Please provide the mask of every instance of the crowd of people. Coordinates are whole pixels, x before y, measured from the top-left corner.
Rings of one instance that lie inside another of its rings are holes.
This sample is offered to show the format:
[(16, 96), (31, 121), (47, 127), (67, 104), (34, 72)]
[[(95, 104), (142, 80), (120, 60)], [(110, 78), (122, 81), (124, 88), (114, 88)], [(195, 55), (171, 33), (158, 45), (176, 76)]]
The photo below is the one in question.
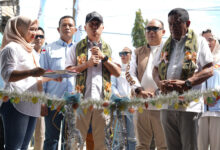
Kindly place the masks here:
[[(5, 90), (22, 92), (43, 92), (61, 99), (65, 92), (75, 93), (79, 91), (83, 96), (81, 101), (88, 99), (110, 100), (112, 95), (122, 98), (132, 99), (153, 97), (160, 93), (167, 94), (175, 91), (181, 94), (189, 90), (197, 90), (218, 89), (220, 85), (220, 70), (212, 65), (218, 65), (220, 60), (220, 49), (219, 42), (210, 29), (203, 31), (201, 35), (196, 35), (190, 27), (190, 21), (188, 11), (182, 8), (176, 8), (169, 11), (168, 18), (170, 37), (165, 41), (161, 40), (165, 33), (164, 24), (159, 18), (150, 20), (145, 28), (145, 35), (147, 44), (134, 50), (127, 47), (120, 51), (121, 65), (111, 58), (112, 52), (110, 45), (100, 38), (104, 29), (103, 18), (98, 12), (92, 12), (86, 15), (84, 28), (87, 34), (85, 38), (74, 44), (73, 37), (77, 30), (73, 16), (63, 16), (59, 21), (57, 30), (60, 36), (58, 40), (45, 45), (45, 30), (38, 26), (38, 21), (22, 16), (11, 18), (8, 22), (4, 31), (1, 47), (0, 60), (0, 68)], [(198, 101), (191, 101), (186, 108), (181, 100), (176, 109), (173, 104), (164, 104), (160, 110), (151, 104), (141, 112), (137, 111), (133, 114), (123, 115), (124, 123), (126, 127), (126, 150), (204, 150), (220, 150), (220, 129), (217, 124), (220, 120), (220, 102), (218, 101), (213, 105), (206, 104), (206, 98), (201, 95)], [(62, 144), (66, 137), (64, 131), (60, 129), (64, 119), (63, 114), (49, 108), (46, 104), (26, 102), (21, 99), (20, 103), (3, 102), (0, 110), (3, 122), (3, 127), (0, 131), (0, 138), (4, 134), (1, 143), (2, 148), (6, 150), (26, 150), (34, 133), (35, 133), (34, 150), (57, 150), (61, 133)], [(105, 133), (106, 119), (103, 113), (103, 109), (88, 109), (86, 113), (78, 113), (76, 121), (76, 127), (80, 132), (88, 150), (107, 150), (105, 143)], [(52, 78), (42, 77), (47, 70), (67, 70), (81, 73), (76, 76), (68, 78)], [(61, 149), (65, 150), (65, 145), (60, 145)]]

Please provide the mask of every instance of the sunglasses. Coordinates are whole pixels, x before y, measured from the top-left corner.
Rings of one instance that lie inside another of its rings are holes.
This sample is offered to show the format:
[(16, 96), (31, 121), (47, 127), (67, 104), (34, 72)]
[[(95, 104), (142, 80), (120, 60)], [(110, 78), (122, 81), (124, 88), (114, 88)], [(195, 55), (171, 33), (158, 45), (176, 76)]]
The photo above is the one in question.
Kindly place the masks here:
[(35, 39), (39, 39), (37, 38), (43, 39), (44, 37), (44, 35), (37, 35), (36, 34)]
[(149, 31), (158, 32), (160, 30), (162, 30), (162, 28), (154, 26), (147, 26), (149, 27), (145, 27), (146, 32), (151, 32)]
[(127, 56), (128, 53), (132, 53), (130, 52), (119, 52), (119, 56), (122, 57), (123, 56)]

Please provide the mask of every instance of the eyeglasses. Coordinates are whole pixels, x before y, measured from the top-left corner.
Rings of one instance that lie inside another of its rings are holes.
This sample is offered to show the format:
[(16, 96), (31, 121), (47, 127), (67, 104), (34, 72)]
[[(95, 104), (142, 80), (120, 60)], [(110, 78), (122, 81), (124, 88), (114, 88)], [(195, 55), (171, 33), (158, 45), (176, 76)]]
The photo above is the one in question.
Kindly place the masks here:
[(149, 27), (145, 27), (146, 32), (151, 32), (149, 31), (158, 32), (160, 30), (162, 30), (162, 28), (154, 26), (147, 26)]
[(35, 39), (39, 39), (37, 38), (43, 39), (44, 37), (44, 35), (37, 35), (36, 34)]
[(129, 55), (127, 54), (132, 52), (128, 52), (123, 51), (125, 52), (119, 52), (119, 56), (122, 57), (122, 56), (126, 56)]

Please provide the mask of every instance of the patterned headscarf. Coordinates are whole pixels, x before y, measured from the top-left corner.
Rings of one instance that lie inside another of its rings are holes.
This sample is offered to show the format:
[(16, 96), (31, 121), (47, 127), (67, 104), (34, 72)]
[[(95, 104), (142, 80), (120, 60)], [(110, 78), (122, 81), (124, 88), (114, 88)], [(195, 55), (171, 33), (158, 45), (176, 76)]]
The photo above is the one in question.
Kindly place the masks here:
[(3, 49), (8, 43), (12, 42), (12, 41), (17, 43), (21, 45), (26, 51), (31, 52), (33, 48), (30, 43), (27, 42), (24, 37), (28, 30), (30, 26), (38, 22), (39, 21), (35, 20), (34, 21), (26, 17), (22, 16), (18, 16), (13, 18), (12, 18), (8, 21), (5, 29), (4, 32), (1, 48), (0, 49)]

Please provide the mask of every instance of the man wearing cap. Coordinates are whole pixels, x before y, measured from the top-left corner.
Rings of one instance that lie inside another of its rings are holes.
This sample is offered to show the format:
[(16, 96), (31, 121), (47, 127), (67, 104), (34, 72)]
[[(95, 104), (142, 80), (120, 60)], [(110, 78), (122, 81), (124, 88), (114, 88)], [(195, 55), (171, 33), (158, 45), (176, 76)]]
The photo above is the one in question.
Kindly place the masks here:
[[(73, 50), (68, 54), (68, 58), (66, 62), (67, 69), (76, 71), (82, 73), (76, 76), (76, 91), (82, 93), (83, 97), (82, 101), (88, 99), (105, 100), (109, 100), (111, 93), (111, 87), (110, 74), (118, 77), (120, 74), (120, 68), (115, 64), (110, 61), (111, 54), (111, 50), (110, 46), (101, 39), (101, 35), (104, 28), (103, 23), (103, 19), (101, 15), (96, 12), (92, 12), (86, 15), (86, 23), (84, 27), (87, 34), (87, 37), (79, 42)], [(86, 138), (90, 124), (92, 128), (92, 133), (94, 141), (94, 150), (105, 150), (105, 135), (104, 131), (105, 125), (105, 119), (103, 115), (103, 109), (93, 109), (89, 109), (78, 117), (76, 121), (76, 126), (80, 131), (84, 141), (86, 140)]]
[[(157, 57), (157, 53), (159, 53), (162, 47), (162, 38), (165, 32), (163, 22), (157, 19), (152, 19), (147, 25), (145, 29), (146, 31), (146, 37), (148, 44), (144, 46), (137, 48), (132, 56), (131, 62), (126, 73), (126, 77), (132, 88), (135, 92), (137, 97), (147, 98), (149, 96), (153, 96), (157, 88), (156, 84), (153, 80), (152, 74), (153, 66), (153, 60)], [(134, 118), (134, 124), (136, 128), (136, 132), (137, 142), (136, 150), (149, 150), (154, 135), (157, 150), (165, 150), (166, 148), (165, 139), (162, 128), (160, 120), (160, 111), (153, 105), (149, 104), (148, 108), (143, 110), (143, 112), (141, 113), (136, 112)]]

